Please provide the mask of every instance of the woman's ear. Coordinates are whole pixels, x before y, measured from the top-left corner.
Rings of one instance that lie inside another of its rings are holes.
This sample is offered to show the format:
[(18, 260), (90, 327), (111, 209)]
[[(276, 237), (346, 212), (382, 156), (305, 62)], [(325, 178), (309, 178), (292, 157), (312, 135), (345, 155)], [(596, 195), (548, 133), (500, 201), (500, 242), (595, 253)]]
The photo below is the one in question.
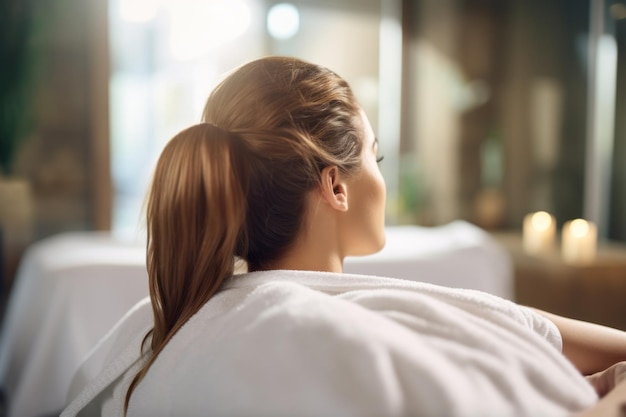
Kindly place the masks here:
[(333, 208), (342, 212), (346, 212), (348, 209), (348, 200), (347, 195), (348, 191), (346, 182), (343, 177), (344, 177), (336, 166), (330, 166), (323, 169), (321, 173), (321, 177), (320, 192), (323, 199)]

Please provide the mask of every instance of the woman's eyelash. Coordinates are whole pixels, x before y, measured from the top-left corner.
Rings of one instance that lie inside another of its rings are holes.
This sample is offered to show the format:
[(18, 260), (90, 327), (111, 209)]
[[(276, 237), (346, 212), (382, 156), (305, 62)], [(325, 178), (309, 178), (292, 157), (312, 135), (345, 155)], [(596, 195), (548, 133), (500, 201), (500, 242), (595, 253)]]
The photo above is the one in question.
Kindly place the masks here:
[(384, 158), (384, 156), (381, 156), (375, 160), (377, 161), (375, 162), (380, 163)]

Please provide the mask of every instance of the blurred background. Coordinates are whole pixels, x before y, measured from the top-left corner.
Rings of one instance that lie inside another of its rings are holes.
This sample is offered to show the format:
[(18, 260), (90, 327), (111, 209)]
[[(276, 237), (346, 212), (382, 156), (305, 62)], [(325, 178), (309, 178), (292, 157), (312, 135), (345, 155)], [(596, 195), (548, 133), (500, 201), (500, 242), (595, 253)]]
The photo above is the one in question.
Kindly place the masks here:
[(285, 2), (266, 0), (0, 0), (0, 223), (4, 286), (10, 285), (20, 254), (29, 243), (57, 233), (72, 230), (111, 230), (118, 235), (133, 238), (142, 235), (141, 209), (153, 166), (164, 144), (179, 130), (199, 121), (203, 104), (211, 89), (228, 70), (251, 59), (269, 54), (294, 55), (329, 67), (349, 81), (376, 130), (385, 159), (381, 166), (388, 188), (387, 224), (440, 225), (461, 218), (489, 230), (520, 230), (524, 214), (542, 209), (553, 213), (559, 225), (578, 216), (597, 221), (601, 239), (626, 242), (626, 119), (619, 116), (626, 111), (626, 1), (606, 0), (296, 0)]

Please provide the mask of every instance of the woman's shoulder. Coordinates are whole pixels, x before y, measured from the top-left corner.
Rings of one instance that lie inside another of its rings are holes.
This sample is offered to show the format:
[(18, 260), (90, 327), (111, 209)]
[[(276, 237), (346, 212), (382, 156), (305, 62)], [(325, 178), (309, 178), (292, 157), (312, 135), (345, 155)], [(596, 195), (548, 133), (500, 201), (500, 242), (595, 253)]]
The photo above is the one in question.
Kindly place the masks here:
[[(217, 295), (183, 326), (167, 345), (153, 364), (149, 373), (135, 391), (129, 409), (129, 416), (136, 410), (150, 413), (166, 407), (188, 415), (208, 410), (217, 415), (337, 415), (338, 410), (351, 410), (363, 415), (387, 415), (392, 400), (385, 388), (384, 370), (372, 365), (384, 356), (383, 349), (370, 349), (379, 340), (366, 330), (370, 322), (362, 308), (355, 304), (294, 282), (268, 280), (257, 285), (225, 289)], [(164, 391), (164, 380), (168, 388)]]
[[(508, 302), (483, 295), (388, 280), (354, 276), (329, 276), (276, 271), (271, 273), (242, 276), (238, 282), (231, 282), (199, 311), (169, 342), (133, 395), (130, 410), (156, 411), (164, 408), (193, 412), (210, 409), (216, 414), (243, 415), (332, 415), (342, 414), (395, 415), (421, 410), (428, 415), (447, 415), (450, 404), (467, 403), (468, 410), (484, 410), (484, 403), (459, 393), (468, 392), (482, 393), (492, 401), (508, 404), (510, 392), (501, 388), (502, 375), (498, 370), (514, 365), (534, 376), (533, 384), (517, 380), (514, 392), (524, 392), (524, 398), (551, 403), (554, 398), (544, 398), (544, 377), (549, 373), (571, 376), (558, 360), (556, 352), (514, 320), (508, 328), (505, 322)], [(580, 394), (581, 387), (573, 383), (562, 383), (571, 391)]]
[[(418, 317), (427, 317), (436, 322), (451, 315), (452, 321), (458, 321), (466, 317), (474, 316), (501, 326), (521, 326), (551, 340), (559, 335), (557, 330), (545, 319), (530, 309), (495, 295), (476, 290), (445, 287), (423, 282), (375, 276), (307, 271), (263, 271), (235, 276), (226, 284), (225, 289), (232, 290), (234, 294), (245, 292), (247, 301), (243, 303), (235, 296), (232, 303), (240, 309), (256, 300), (255, 307), (271, 304), (284, 303), (282, 312), (291, 311), (286, 306), (292, 306), (300, 314), (307, 312), (294, 307), (300, 304), (314, 303), (314, 310), (348, 310), (356, 305), (370, 312), (397, 311)], [(316, 311), (315, 316), (317, 321), (325, 316)], [(554, 344), (558, 347), (560, 343), (556, 340)], [(350, 303), (338, 303), (339, 300)]]

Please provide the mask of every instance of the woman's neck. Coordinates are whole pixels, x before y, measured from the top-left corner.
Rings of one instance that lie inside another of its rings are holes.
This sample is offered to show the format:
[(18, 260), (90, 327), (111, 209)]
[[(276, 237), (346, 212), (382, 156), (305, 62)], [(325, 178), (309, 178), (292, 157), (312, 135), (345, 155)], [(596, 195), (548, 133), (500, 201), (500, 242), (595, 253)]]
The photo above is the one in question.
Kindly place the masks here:
[(319, 221), (319, 216), (309, 216), (305, 223), (305, 225), (296, 237), (294, 241), (281, 257), (265, 265), (263, 269), (270, 270), (284, 269), (285, 270), (303, 270), (333, 272), (343, 272), (343, 256), (337, 229), (327, 218), (322, 217), (324, 221)]
[(290, 247), (277, 259), (262, 266), (262, 270), (302, 270), (332, 272), (343, 272), (343, 261), (345, 256), (341, 241), (340, 225), (337, 212), (331, 209), (328, 204), (324, 204), (319, 193), (313, 192), (308, 196), (307, 207), (301, 227)]
[(343, 272), (343, 258), (326, 247), (323, 245), (299, 242), (296, 242), (284, 255), (278, 259), (263, 266), (262, 270), (300, 270), (330, 272)]

